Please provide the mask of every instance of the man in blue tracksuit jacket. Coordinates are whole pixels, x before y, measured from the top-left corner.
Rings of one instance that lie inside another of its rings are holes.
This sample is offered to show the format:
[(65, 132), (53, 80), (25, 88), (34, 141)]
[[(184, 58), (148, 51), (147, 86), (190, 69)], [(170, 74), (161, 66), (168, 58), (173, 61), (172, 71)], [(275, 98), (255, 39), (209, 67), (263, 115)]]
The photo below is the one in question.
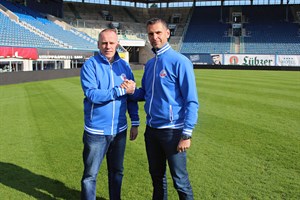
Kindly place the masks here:
[(139, 125), (138, 106), (137, 102), (127, 101), (128, 94), (133, 94), (135, 87), (135, 83), (131, 81), (131, 85), (124, 89), (119, 86), (126, 80), (130, 80), (134, 80), (133, 74), (128, 63), (121, 59), (116, 51), (118, 41), (116, 32), (112, 29), (105, 29), (99, 35), (98, 47), (100, 51), (99, 53), (85, 62), (81, 70), (81, 83), (84, 94), (84, 130), (83, 139), (84, 147), (83, 154), (84, 170), (81, 182), (81, 199), (96, 200), (96, 182), (99, 169), (105, 155), (106, 154), (109, 183), (109, 195), (111, 200), (120, 200), (122, 179), (123, 175), (123, 164), (126, 141), (127, 124), (126, 111), (128, 110), (131, 121), (130, 139), (133, 140), (136, 138), (138, 132), (137, 128)]
[(186, 167), (186, 150), (190, 147), (192, 132), (197, 121), (198, 113), (198, 100), (194, 73), (192, 63), (186, 57), (172, 49), (168, 42), (170, 35), (170, 31), (167, 27), (166, 22), (158, 18), (153, 18), (147, 22), (148, 37), (153, 49), (155, 56), (146, 63), (142, 80), (142, 87), (136, 90), (132, 97), (136, 100), (145, 100), (144, 108), (147, 115), (145, 135), (145, 141), (150, 173), (152, 178), (153, 188), (153, 200), (167, 200), (166, 162), (168, 163), (174, 184), (179, 196), (179, 200), (189, 200), (193, 199), (193, 194)]

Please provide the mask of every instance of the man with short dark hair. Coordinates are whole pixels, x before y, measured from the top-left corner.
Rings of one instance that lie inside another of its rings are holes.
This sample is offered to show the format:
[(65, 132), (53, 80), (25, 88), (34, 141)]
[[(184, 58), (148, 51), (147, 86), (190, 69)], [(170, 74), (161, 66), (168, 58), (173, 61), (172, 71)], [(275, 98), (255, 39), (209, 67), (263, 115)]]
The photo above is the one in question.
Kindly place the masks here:
[(197, 121), (198, 113), (198, 100), (193, 66), (189, 59), (172, 49), (168, 42), (170, 34), (167, 24), (164, 20), (157, 18), (153, 18), (147, 22), (147, 27), (148, 37), (153, 49), (155, 56), (146, 63), (141, 88), (137, 89), (132, 97), (138, 100), (145, 100), (144, 108), (147, 115), (146, 119), (145, 142), (150, 174), (152, 179), (153, 187), (153, 200), (167, 200), (167, 188), (166, 169), (167, 161), (171, 173), (175, 189), (177, 190), (180, 200), (191, 200), (194, 198), (192, 188), (190, 183), (186, 166), (186, 150), (190, 148), (191, 142), (192, 132)]

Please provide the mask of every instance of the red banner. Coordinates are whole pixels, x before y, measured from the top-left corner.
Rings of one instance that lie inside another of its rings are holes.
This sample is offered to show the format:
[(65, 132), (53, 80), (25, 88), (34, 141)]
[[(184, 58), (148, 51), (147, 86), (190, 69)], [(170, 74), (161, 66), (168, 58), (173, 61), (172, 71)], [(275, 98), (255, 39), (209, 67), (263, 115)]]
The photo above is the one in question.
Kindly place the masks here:
[(0, 47), (0, 58), (11, 58), (28, 59), (34, 60), (38, 59), (38, 53), (36, 48), (28, 48), (10, 47)]

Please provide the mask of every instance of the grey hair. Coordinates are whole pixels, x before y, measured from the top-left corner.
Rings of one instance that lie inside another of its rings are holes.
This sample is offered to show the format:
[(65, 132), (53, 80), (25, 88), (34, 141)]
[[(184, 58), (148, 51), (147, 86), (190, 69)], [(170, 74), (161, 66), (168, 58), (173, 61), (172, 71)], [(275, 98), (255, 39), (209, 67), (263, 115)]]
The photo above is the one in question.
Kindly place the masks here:
[(100, 41), (100, 37), (102, 33), (110, 31), (116, 33), (117, 35), (117, 33), (116, 29), (107, 28), (103, 30), (99, 33), (98, 37), (98, 41)]

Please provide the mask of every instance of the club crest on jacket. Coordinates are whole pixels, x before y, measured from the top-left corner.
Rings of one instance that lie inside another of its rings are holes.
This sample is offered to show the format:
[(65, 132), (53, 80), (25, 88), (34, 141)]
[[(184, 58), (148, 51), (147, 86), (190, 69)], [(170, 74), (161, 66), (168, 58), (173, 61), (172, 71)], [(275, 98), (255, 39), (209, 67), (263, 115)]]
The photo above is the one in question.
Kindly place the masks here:
[(166, 69), (165, 71), (164, 69), (159, 73), (161, 74), (159, 74), (161, 78), (165, 78), (167, 75)]
[(126, 74), (122, 73), (121, 75), (121, 79), (124, 81), (127, 80)]

